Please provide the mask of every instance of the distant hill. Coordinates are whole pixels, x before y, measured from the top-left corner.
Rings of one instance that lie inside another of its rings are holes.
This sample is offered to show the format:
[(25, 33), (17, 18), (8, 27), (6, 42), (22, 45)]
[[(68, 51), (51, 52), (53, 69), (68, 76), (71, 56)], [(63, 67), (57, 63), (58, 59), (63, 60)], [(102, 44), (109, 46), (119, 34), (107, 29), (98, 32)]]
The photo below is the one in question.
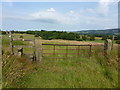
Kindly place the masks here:
[(118, 29), (112, 29), (100, 30), (86, 30), (76, 31), (77, 33), (81, 35), (87, 34), (94, 35), (92, 34), (103, 35), (115, 35), (119, 33), (120, 33), (120, 28)]

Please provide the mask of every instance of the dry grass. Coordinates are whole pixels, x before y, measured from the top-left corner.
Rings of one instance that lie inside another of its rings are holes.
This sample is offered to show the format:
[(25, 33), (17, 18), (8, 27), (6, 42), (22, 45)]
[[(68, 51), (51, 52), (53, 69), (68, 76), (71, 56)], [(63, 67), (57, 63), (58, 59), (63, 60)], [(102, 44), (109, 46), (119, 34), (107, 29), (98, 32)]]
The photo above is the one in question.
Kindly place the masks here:
[(71, 44), (84, 45), (88, 44), (95, 45), (104, 45), (101, 43), (92, 42), (88, 41), (90, 42), (82, 41), (76, 41), (64, 40), (42, 40), (42, 43), (58, 43)]

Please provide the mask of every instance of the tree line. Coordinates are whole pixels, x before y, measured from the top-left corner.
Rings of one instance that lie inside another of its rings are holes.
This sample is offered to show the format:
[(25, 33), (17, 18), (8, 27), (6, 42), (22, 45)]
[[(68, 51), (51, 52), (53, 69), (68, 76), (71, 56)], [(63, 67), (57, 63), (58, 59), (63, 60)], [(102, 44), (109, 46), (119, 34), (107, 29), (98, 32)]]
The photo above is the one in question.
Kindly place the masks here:
[[(71, 40), (84, 41), (91, 40), (89, 41), (94, 41), (95, 39), (95, 37), (102, 37), (101, 40), (110, 39), (112, 39), (112, 35), (106, 35), (96, 34), (92, 35), (88, 34), (80, 35), (79, 34), (75, 32), (71, 32), (59, 31), (45, 31), (47, 30), (35, 31), (30, 30), (28, 31), (12, 31), (12, 33), (28, 34), (32, 34), (36, 37), (40, 37), (39, 36), (43, 39), (48, 40), (56, 39)], [(116, 37), (115, 35), (115, 40), (120, 40), (120, 35), (119, 33)], [(6, 34), (6, 31), (2, 31), (2, 34)], [(116, 41), (119, 43), (120, 41)]]

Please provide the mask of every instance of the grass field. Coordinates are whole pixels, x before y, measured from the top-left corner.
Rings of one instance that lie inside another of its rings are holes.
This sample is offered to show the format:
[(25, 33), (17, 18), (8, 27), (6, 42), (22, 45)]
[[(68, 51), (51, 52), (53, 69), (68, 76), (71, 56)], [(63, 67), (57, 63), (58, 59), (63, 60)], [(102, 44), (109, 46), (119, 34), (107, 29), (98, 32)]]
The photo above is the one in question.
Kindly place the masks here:
[[(55, 56), (50, 55), (46, 56), (44, 54), (43, 60), (40, 62), (32, 62), (26, 57), (19, 58), (18, 56), (10, 56), (9, 41), (9, 37), (4, 35), (2, 41), (3, 48), (4, 52), (3, 57), (3, 87), (6, 88), (17, 88), (15, 87), (24, 88), (117, 88), (118, 86), (118, 49), (115, 45), (113, 50), (109, 53), (111, 53), (109, 61), (109, 64), (107, 61), (104, 57), (103, 50), (103, 48), (97, 47), (93, 48), (91, 58), (88, 57), (89, 55), (86, 47), (81, 47), (81, 53), (79, 57), (75, 55), (70, 54), (68, 59), (62, 57), (66, 57), (63, 55), (56, 55), (56, 57), (61, 57), (61, 58), (55, 59), (49, 58), (51, 57), (55, 57)], [(49, 40), (41, 40), (38, 36), (36, 39), (37, 43), (65, 44), (86, 44), (90, 43), (95, 44), (103, 44), (102, 41), (87, 42), (81, 41), (82, 42), (77, 41)], [(15, 42), (14, 43), (14, 44), (19, 45), (28, 45), (32, 43), (26, 43), (19, 41)], [(23, 38), (33, 38), (33, 36), (32, 35), (22, 34)], [(14, 34), (15, 39), (16, 38), (20, 38), (21, 34)], [(49, 49), (53, 49), (53, 47), (45, 46), (42, 48)], [(26, 53), (32, 52), (32, 50), (26, 48), (25, 51), (27, 51)], [(57, 49), (65, 49), (65, 47), (62, 47), (58, 46)], [(76, 51), (71, 50), (73, 51), (69, 51), (69, 53), (75, 53), (78, 51), (74, 50)], [(65, 51), (59, 51), (59, 50), (55, 52), (57, 53), (61, 53), (59, 52), (65, 53)], [(68, 47), (71, 49), (75, 49), (77, 47)], [(45, 51), (48, 52), (52, 53), (53, 52), (49, 50)]]

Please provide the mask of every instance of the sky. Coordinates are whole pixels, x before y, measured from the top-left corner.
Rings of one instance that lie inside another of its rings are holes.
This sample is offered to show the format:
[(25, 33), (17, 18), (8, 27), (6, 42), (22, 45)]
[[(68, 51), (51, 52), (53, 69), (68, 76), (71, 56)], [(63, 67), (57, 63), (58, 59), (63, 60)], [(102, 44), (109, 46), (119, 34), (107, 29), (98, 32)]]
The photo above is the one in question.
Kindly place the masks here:
[(90, 30), (99, 30), (104, 29), (117, 28), (118, 26), (118, 4), (116, 1), (114, 2), (109, 2), (110, 0), (98, 0), (98, 2), (2, 2), (2, 17), (1, 16), (0, 18), (2, 18), (2, 27), (1, 26), (2, 30), (41, 30), (47, 30), (51, 31), (52, 30), (67, 31), (71, 31)]

